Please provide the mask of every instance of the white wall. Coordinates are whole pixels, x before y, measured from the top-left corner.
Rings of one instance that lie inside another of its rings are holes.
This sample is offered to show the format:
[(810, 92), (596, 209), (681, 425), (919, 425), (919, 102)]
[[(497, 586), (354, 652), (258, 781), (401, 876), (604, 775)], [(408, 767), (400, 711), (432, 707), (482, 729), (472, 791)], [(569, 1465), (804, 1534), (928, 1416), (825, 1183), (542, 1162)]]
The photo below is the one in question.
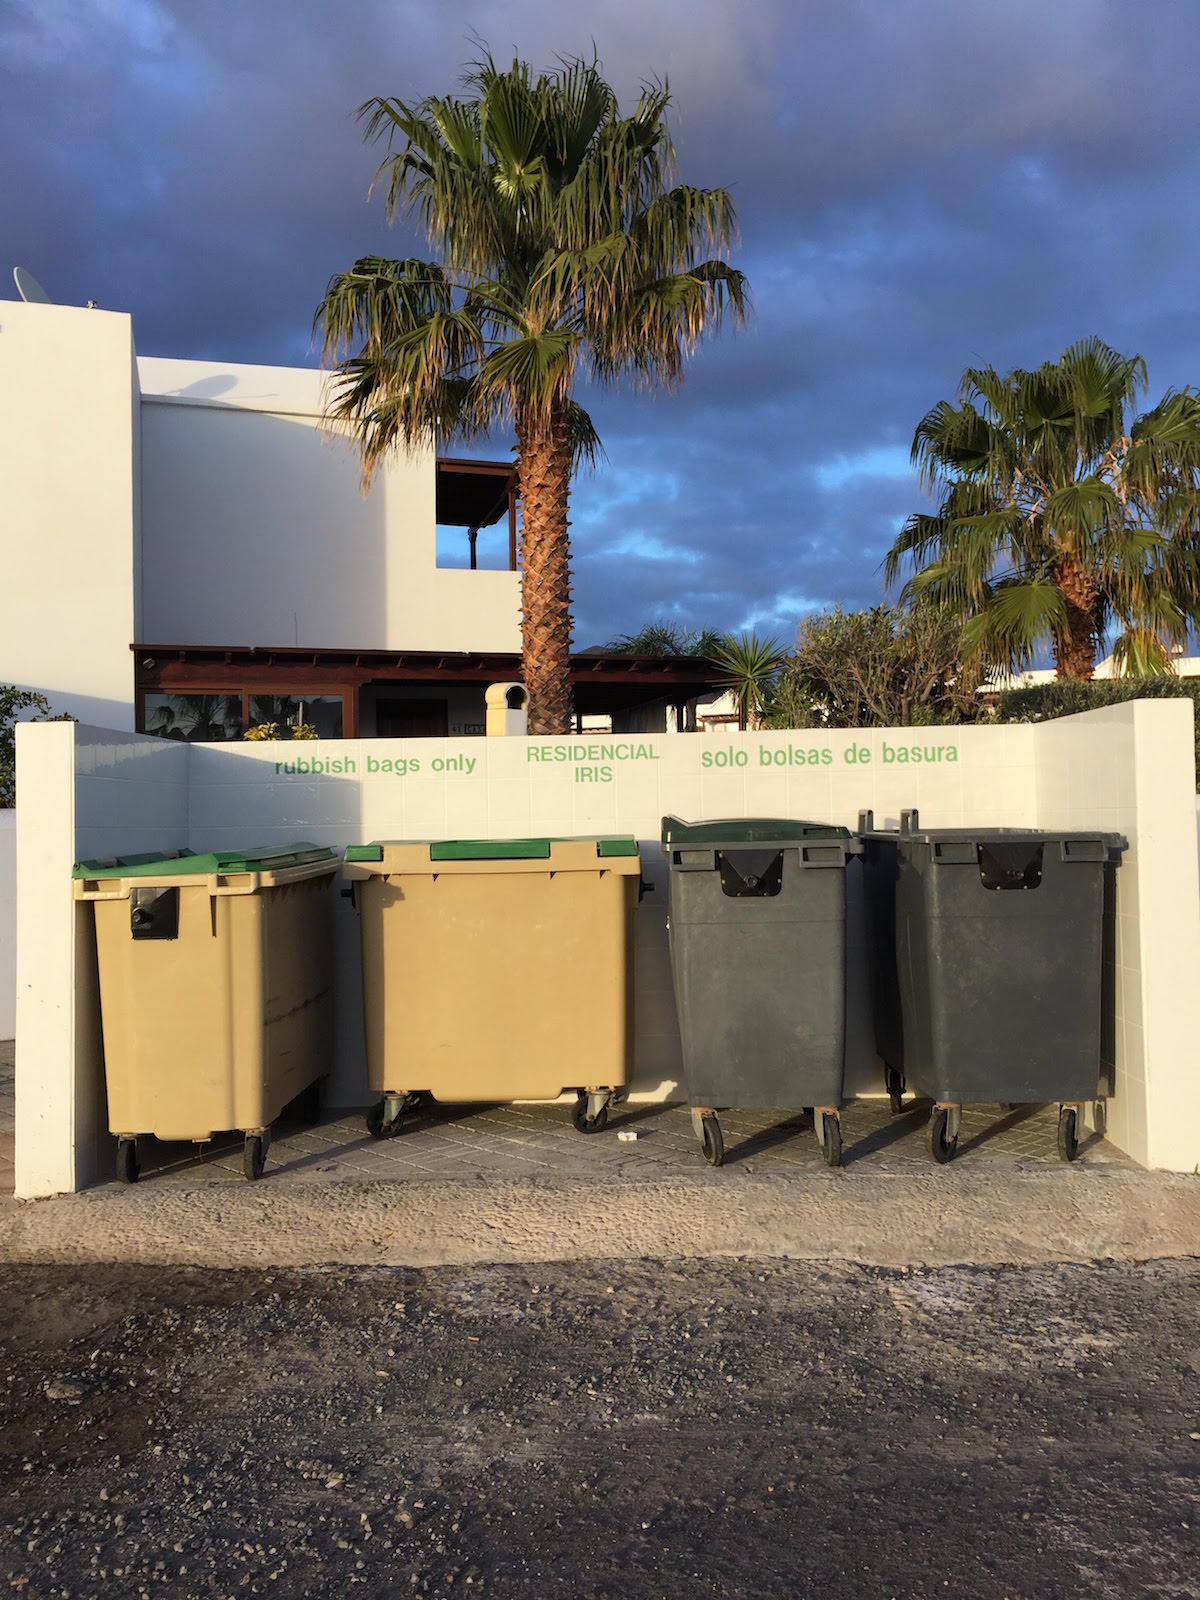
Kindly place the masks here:
[(361, 493), (359, 463), (352, 443), (321, 428), (322, 376), (317, 371), (141, 358), (139, 365), (142, 395), (143, 642), (375, 649), (515, 650), (519, 648), (518, 579), (513, 572), (437, 569), (433, 456), (398, 454), (380, 471), (366, 496)]
[(1198, 874), (1192, 701), (1156, 700), (1135, 703), (1133, 717), (1124, 706), (1104, 708), (1079, 717), (1033, 725), (1038, 825), (1077, 828), (1099, 827), (1125, 832), (1130, 843), (1117, 876), (1117, 910), (1114, 953), (1116, 1005), (1114, 1049), (1116, 1091), (1107, 1107), (1108, 1135), (1148, 1166), (1191, 1172), (1200, 1161), (1200, 1077), (1196, 1055), (1200, 1029), (1200, 918), (1195, 888)]
[(73, 724), (22, 724), (17, 729), (18, 792), (17, 871), (16, 1194), (25, 1197), (75, 1190), (110, 1174), (113, 1144), (108, 1137), (92, 908), (71, 900), (69, 875), (76, 859), (178, 847), (187, 833), (187, 746)]
[[(675, 1096), (682, 1074), (666, 941), (666, 867), (658, 842), (663, 813), (699, 818), (780, 815), (855, 825), (860, 808), (871, 807), (881, 827), (915, 805), (925, 826), (1036, 826), (1123, 832), (1132, 846), (1116, 876), (1116, 1092), (1109, 1108), (1109, 1136), (1143, 1164), (1189, 1171), (1200, 1161), (1200, 1106), (1193, 1041), (1200, 1036), (1200, 916), (1190, 702), (1133, 702), (1050, 724), (952, 729), (737, 734), (715, 741), (692, 735), (333, 742), (180, 746), (152, 740), (121, 740), (69, 725), (26, 725), (20, 729), (18, 1085), (18, 1193), (42, 1193), (84, 1181), (94, 1154), (53, 1133), (68, 1103), (89, 1139), (96, 1125), (99, 1054), (94, 1018), (94, 977), (68, 895), (72, 858), (182, 845), (205, 851), (305, 839), (335, 847), (376, 838), (492, 837), (623, 832), (642, 840), (643, 872), (653, 885), (636, 918), (635, 1097)], [(361, 1105), (368, 1099), (362, 1047), (358, 927), (349, 903), (336, 897), (334, 1104)], [(858, 875), (848, 876), (848, 1096), (882, 1089), (871, 1040)], [(25, 1119), (50, 1115), (40, 1144)], [(61, 893), (26, 895), (30, 883), (61, 885)]]
[(0, 587), (0, 680), (46, 693), (54, 709), (120, 729), (133, 727), (133, 667), (129, 648), (134, 636), (135, 459), (139, 421), (131, 319), (127, 315), (78, 308), (0, 300), (0, 520), (5, 552), (5, 581)]
[(16, 812), (11, 809), (1, 809), (0, 814), (0, 1040), (15, 1038), (16, 970)]

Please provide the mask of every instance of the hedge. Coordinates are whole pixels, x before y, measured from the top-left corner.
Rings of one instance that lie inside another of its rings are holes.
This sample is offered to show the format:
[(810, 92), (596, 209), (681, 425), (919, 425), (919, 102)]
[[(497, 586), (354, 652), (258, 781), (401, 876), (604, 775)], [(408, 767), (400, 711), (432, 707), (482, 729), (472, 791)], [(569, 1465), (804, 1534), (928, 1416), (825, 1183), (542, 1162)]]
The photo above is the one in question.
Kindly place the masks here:
[(1138, 699), (1189, 698), (1196, 709), (1195, 730), (1196, 771), (1200, 774), (1200, 678), (1150, 677), (1084, 681), (1060, 680), (1031, 687), (1003, 691), (997, 696), (993, 719), (1002, 722), (1039, 722)]

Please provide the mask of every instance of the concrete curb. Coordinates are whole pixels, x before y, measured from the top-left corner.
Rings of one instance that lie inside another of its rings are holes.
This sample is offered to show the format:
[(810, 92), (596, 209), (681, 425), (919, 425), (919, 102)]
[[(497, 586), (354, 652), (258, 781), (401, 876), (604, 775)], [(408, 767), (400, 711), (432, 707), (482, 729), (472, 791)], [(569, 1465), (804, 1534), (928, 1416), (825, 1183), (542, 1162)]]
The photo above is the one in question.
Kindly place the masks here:
[(1019, 1264), (1104, 1260), (1130, 1261), (1200, 1256), (1200, 1180), (1183, 1175), (1079, 1168), (998, 1175), (950, 1168), (923, 1176), (826, 1172), (814, 1175), (703, 1173), (684, 1180), (553, 1185), (530, 1180), (429, 1183), (247, 1184), (186, 1188), (177, 1183), (122, 1189), (114, 1185), (48, 1200), (0, 1203), (0, 1261), (74, 1264), (101, 1262), (239, 1267), (342, 1265), (431, 1266), (589, 1259), (741, 1257), (853, 1262), (880, 1267)]

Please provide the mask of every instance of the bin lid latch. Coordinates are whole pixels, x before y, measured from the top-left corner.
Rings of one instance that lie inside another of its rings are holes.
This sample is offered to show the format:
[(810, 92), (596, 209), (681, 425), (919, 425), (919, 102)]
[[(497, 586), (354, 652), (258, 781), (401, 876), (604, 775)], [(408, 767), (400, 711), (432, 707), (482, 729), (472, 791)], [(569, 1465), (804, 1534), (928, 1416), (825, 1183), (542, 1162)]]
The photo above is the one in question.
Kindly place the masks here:
[(175, 940), (178, 936), (179, 891), (177, 887), (135, 887), (130, 890), (130, 933), (133, 940)]
[(778, 850), (737, 849), (716, 851), (722, 891), (728, 897), (769, 897), (781, 893), (783, 869), (783, 852)]
[(1036, 889), (1041, 885), (1043, 868), (1043, 846), (1040, 842), (1032, 846), (1026, 842), (1005, 842), (991, 841), (986, 845), (980, 844), (978, 848), (979, 876), (985, 889), (1003, 891)]

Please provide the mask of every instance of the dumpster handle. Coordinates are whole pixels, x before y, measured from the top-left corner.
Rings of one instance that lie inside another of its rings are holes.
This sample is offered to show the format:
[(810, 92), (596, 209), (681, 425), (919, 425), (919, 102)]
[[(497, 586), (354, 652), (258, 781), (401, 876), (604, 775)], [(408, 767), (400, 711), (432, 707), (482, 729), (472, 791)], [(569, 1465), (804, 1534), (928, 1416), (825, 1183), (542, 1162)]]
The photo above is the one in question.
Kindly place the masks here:
[(208, 892), (211, 897), (224, 896), (246, 896), (254, 894), (259, 889), (262, 873), (245, 873), (236, 875), (238, 881), (234, 882), (229, 875), (215, 874), (208, 878)]

